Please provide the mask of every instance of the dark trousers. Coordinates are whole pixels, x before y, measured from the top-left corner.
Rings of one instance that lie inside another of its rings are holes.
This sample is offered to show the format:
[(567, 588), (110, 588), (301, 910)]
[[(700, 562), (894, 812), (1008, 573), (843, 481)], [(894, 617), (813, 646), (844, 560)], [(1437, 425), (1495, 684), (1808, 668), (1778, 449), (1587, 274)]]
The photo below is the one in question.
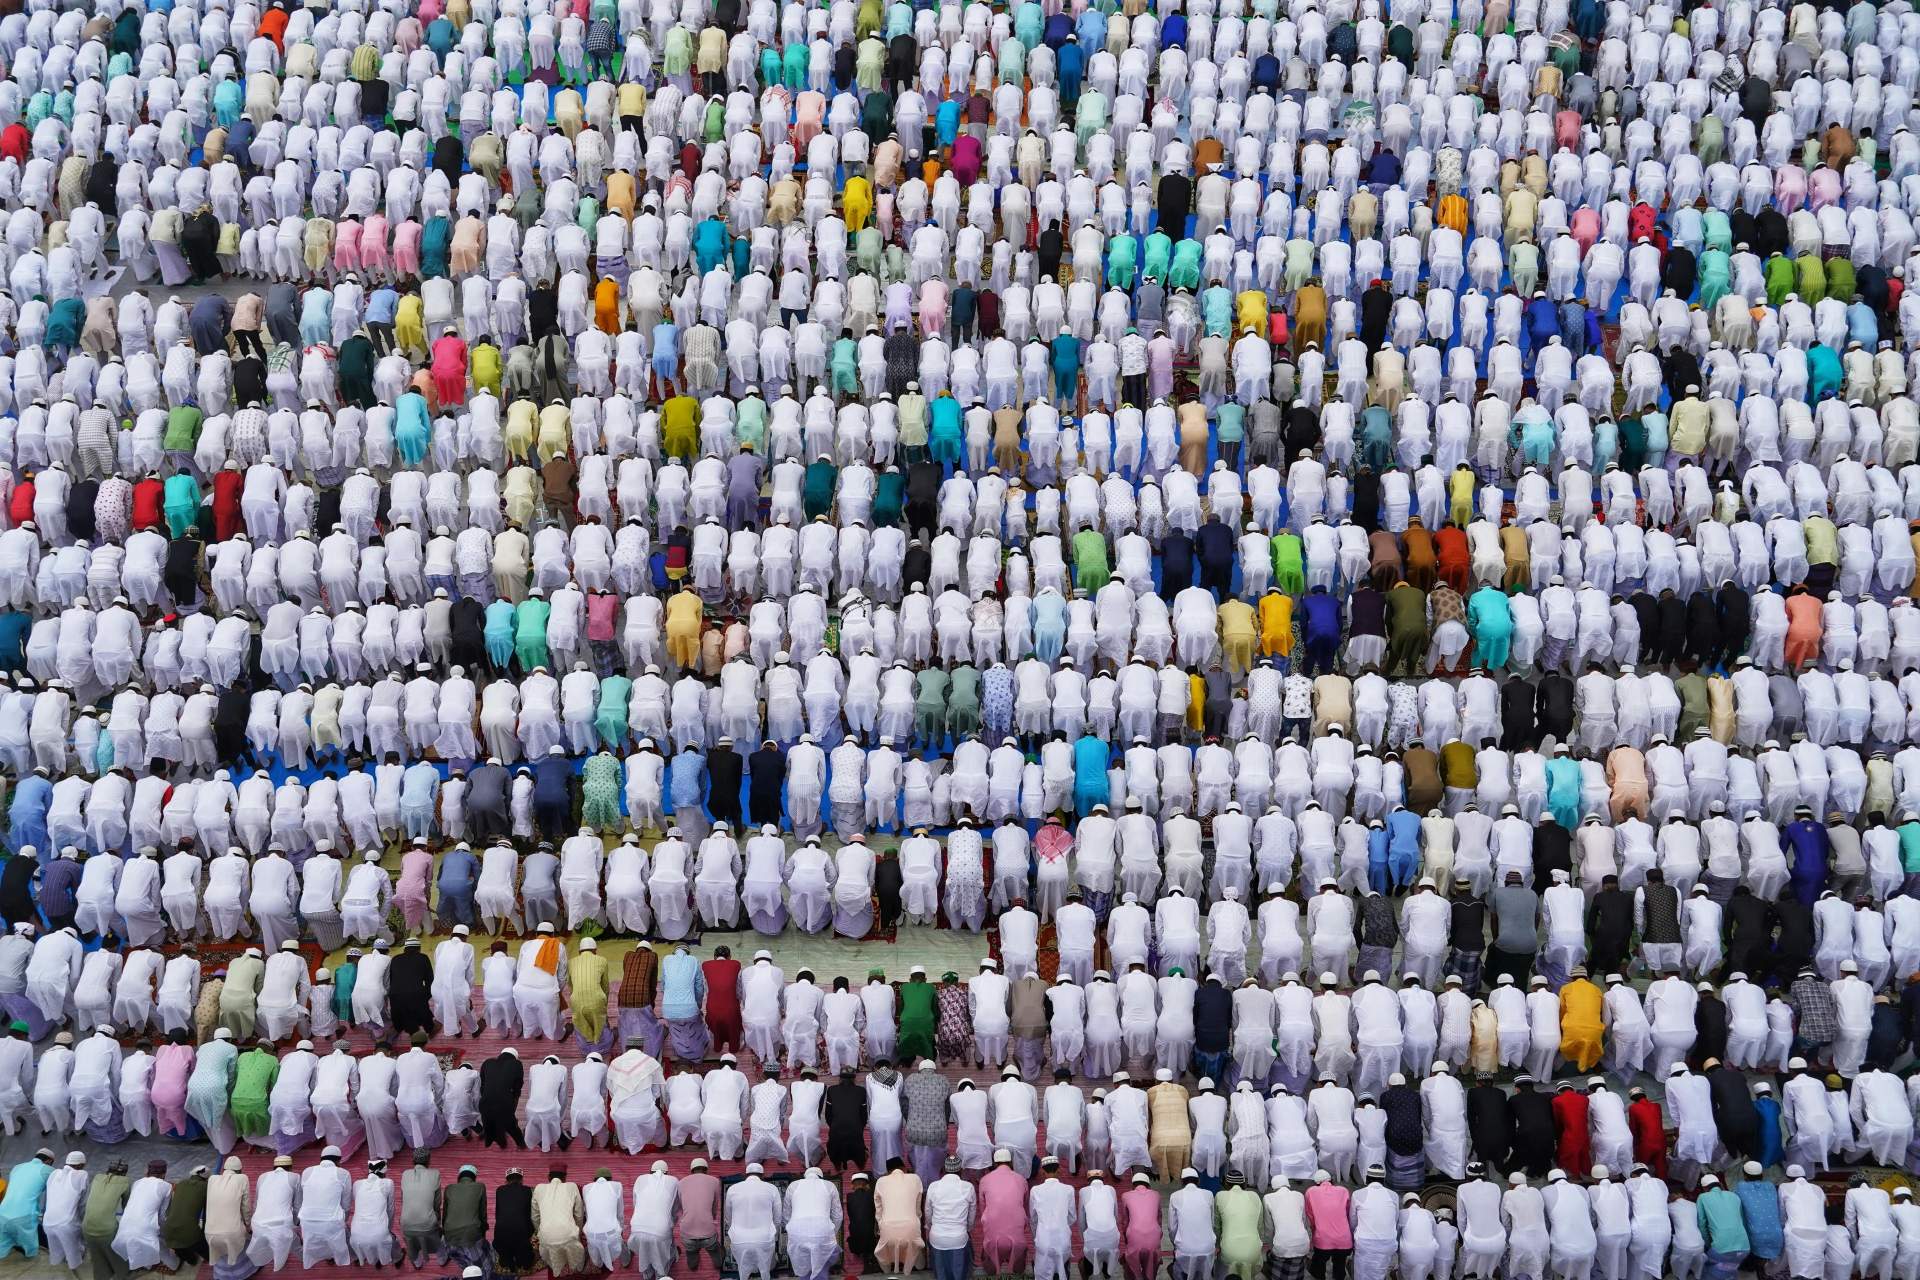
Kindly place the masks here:
[(1485, 976), (1489, 986), (1497, 985), (1501, 974), (1510, 974), (1517, 985), (1524, 989), (1531, 974), (1534, 961), (1534, 954), (1509, 952), (1493, 946), (1487, 952), (1485, 966), (1486, 972)]
[(698, 1266), (698, 1260), (703, 1253), (710, 1255), (716, 1272), (723, 1272), (723, 1248), (720, 1240), (717, 1236), (685, 1239), (684, 1244), (685, 1260), (690, 1270)]
[(930, 1251), (935, 1280), (967, 1280), (971, 1273), (971, 1245), (953, 1249), (934, 1249)]
[(503, 1108), (498, 1111), (494, 1108), (483, 1106), (481, 1112), (484, 1145), (506, 1147), (509, 1140), (519, 1149), (526, 1150), (527, 1146), (522, 1128), (513, 1110)]
[(1313, 1251), (1308, 1273), (1316, 1280), (1346, 1280), (1353, 1249), (1317, 1249)]

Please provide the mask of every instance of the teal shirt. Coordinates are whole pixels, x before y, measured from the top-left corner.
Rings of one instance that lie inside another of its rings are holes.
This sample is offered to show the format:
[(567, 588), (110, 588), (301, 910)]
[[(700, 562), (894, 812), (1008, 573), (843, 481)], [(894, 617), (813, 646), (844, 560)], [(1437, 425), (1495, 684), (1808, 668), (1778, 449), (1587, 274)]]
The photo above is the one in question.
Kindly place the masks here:
[(963, 441), (962, 422), (963, 416), (959, 401), (951, 396), (943, 395), (930, 404), (930, 440), (943, 440), (957, 446)]
[(1216, 438), (1219, 443), (1237, 443), (1244, 439), (1245, 406), (1235, 401), (1228, 401), (1223, 403), (1217, 411)]
[(229, 78), (221, 82), (214, 91), (213, 104), (216, 122), (223, 127), (230, 127), (238, 121), (244, 105), (244, 89), (238, 78)]
[(46, 1185), (54, 1167), (36, 1158), (15, 1165), (7, 1176), (7, 1185), (4, 1198), (0, 1198), (0, 1221), (22, 1221), (37, 1223), (41, 1215)]
[(351, 1000), (357, 977), (357, 963), (351, 959), (333, 968), (333, 1007), (335, 1015), (343, 1024), (351, 1024)]
[(1750, 1251), (1750, 1243), (1744, 1220), (1741, 1201), (1735, 1193), (1722, 1187), (1717, 1187), (1700, 1195), (1696, 1202), (1698, 1226), (1710, 1252), (1744, 1258)]
[[(163, 507), (170, 513), (185, 513), (185, 519), (190, 524), (200, 504), (200, 492), (198, 484), (190, 473), (178, 472), (167, 478), (163, 487)], [(181, 528), (176, 534), (184, 532)]]
[(1214, 286), (1207, 289), (1201, 297), (1204, 330), (1207, 336), (1226, 336), (1231, 330), (1234, 306), (1232, 293), (1223, 286)]
[(1043, 6), (1035, 0), (1026, 0), (1017, 10), (1014, 21), (1014, 34), (1024, 47), (1033, 48), (1042, 41), (1045, 19)]
[(489, 648), (510, 645), (514, 634), (515, 607), (509, 600), (497, 599), (486, 608), (483, 637)]
[(627, 703), (631, 693), (632, 681), (626, 676), (617, 674), (601, 679), (595, 720), (596, 729), (608, 747), (617, 747), (626, 737), (629, 723)]
[(534, 641), (544, 641), (551, 607), (547, 600), (530, 598), (521, 602), (515, 611), (515, 640)]
[(1898, 833), (1903, 870), (1907, 875), (1920, 874), (1920, 821), (1909, 821), (1898, 827)]

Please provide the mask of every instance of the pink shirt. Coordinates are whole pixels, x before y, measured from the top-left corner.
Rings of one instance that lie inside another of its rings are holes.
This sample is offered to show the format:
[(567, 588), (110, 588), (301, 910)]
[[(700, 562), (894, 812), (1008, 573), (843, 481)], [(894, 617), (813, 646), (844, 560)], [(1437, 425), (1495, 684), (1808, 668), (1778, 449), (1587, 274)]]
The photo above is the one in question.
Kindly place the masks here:
[(168, 1043), (160, 1046), (155, 1052), (155, 1063), (149, 1086), (150, 1100), (156, 1108), (182, 1107), (185, 1103), (189, 1078), (195, 1062), (195, 1052), (192, 1046)]
[(979, 1219), (984, 1243), (988, 1245), (1010, 1245), (1024, 1247), (1030, 1243), (1027, 1201), (1028, 1181), (1009, 1166), (1001, 1164), (984, 1176), (979, 1185)]
[(621, 605), (621, 597), (610, 593), (603, 594), (598, 593), (587, 596), (586, 607), (587, 618), (586, 633), (589, 641), (612, 641), (615, 637), (615, 628)]
[(1808, 208), (1816, 212), (1828, 206), (1840, 203), (1843, 197), (1841, 174), (1824, 166), (1813, 171), (1808, 180)]
[(424, 903), (427, 899), (428, 883), (432, 868), (432, 854), (424, 849), (412, 848), (403, 856), (401, 873), (396, 892), (397, 898)]
[(695, 1172), (679, 1180), (679, 1229), (683, 1241), (718, 1237), (721, 1197), (720, 1179), (710, 1173)]
[(949, 294), (946, 283), (938, 279), (929, 279), (921, 286), (919, 298), (920, 323), (923, 333), (930, 335), (938, 333), (944, 328), (948, 308)]
[[(392, 260), (395, 269), (406, 275), (418, 275), (420, 263), (420, 244), (422, 236), (422, 226), (417, 220), (407, 219), (393, 229)], [(363, 257), (366, 251), (363, 232)]]
[(388, 221), (382, 213), (368, 216), (363, 222), (359, 242), (362, 265), (369, 269), (384, 270), (388, 262)]
[(1312, 1236), (1312, 1244), (1315, 1249), (1350, 1249), (1354, 1245), (1349, 1211), (1350, 1195), (1346, 1189), (1331, 1183), (1319, 1183), (1304, 1192), (1304, 1205)]
[(1161, 1197), (1152, 1186), (1134, 1186), (1120, 1195), (1119, 1202), (1124, 1223), (1123, 1242), (1128, 1250), (1150, 1249), (1159, 1250), (1162, 1238), (1162, 1229), (1160, 1221)]

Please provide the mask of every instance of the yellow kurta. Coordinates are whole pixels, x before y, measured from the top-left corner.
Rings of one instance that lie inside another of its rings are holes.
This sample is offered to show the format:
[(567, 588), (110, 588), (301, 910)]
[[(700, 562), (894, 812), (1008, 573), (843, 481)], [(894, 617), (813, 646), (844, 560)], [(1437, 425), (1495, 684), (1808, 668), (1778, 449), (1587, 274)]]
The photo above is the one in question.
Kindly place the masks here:
[(599, 1042), (605, 1030), (609, 987), (608, 966), (597, 950), (580, 952), (572, 960), (569, 967), (571, 987), (569, 1001), (574, 1027), (581, 1037), (591, 1044)]
[(1604, 1039), (1603, 994), (1600, 988), (1585, 978), (1575, 978), (1562, 988), (1560, 994), (1560, 1018), (1562, 1035), (1559, 1053), (1581, 1072), (1591, 1071), (1601, 1059)]
[(1218, 619), (1226, 668), (1235, 675), (1243, 675), (1252, 665), (1258, 634), (1253, 606), (1235, 598), (1219, 606)]
[(1259, 602), (1260, 643), (1262, 656), (1285, 656), (1290, 653), (1293, 639), (1293, 599), (1281, 592), (1268, 592)]

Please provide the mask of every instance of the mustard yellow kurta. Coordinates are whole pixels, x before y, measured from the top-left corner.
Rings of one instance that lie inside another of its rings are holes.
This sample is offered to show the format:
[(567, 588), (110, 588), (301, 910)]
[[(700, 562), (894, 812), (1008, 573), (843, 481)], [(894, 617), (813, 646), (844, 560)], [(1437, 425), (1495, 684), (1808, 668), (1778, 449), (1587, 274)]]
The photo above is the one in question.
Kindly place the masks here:
[(1562, 1035), (1559, 1054), (1582, 1072), (1591, 1071), (1601, 1058), (1604, 1045), (1603, 993), (1600, 988), (1584, 977), (1577, 977), (1565, 985), (1560, 991), (1560, 1016)]
[(1262, 656), (1285, 656), (1290, 653), (1293, 639), (1293, 602), (1291, 597), (1279, 592), (1271, 592), (1263, 596), (1259, 604), (1260, 642)]

